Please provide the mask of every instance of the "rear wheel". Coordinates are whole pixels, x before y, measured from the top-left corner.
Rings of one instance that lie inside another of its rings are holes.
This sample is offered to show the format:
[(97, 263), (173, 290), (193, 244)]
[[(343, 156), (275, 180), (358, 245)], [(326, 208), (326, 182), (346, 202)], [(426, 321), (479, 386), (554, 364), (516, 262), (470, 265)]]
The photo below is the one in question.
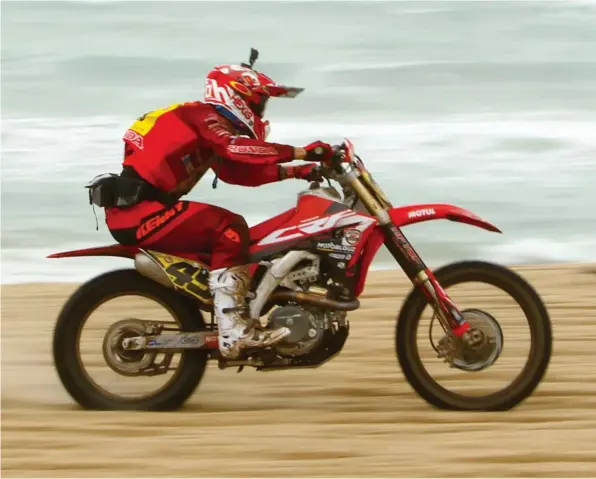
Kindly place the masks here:
[[(96, 328), (91, 339), (82, 344), (81, 340), (83, 329), (92, 313), (109, 301), (121, 298), (139, 297), (150, 300), (160, 306), (173, 318), (175, 322), (165, 323), (162, 311), (157, 316), (160, 322), (185, 332), (204, 330), (205, 325), (198, 309), (192, 309), (186, 299), (175, 292), (141, 275), (134, 268), (110, 272), (97, 277), (82, 285), (69, 299), (61, 311), (54, 330), (53, 349), (54, 363), (61, 381), (68, 393), (82, 406), (88, 409), (113, 410), (171, 410), (179, 408), (191, 396), (202, 379), (209, 356), (206, 350), (190, 349), (178, 354), (179, 358), (174, 372), (164, 385), (153, 391), (132, 397), (122, 393), (114, 393), (108, 390), (91, 376), (99, 366), (110, 366), (121, 388), (127, 389), (134, 381), (141, 381), (144, 388), (156, 376), (167, 375), (167, 371), (158, 368), (155, 362), (155, 353), (139, 351), (120, 352), (116, 345), (128, 336), (136, 336), (143, 333), (145, 321), (128, 317), (107, 328)], [(82, 346), (91, 346), (97, 348), (90, 367), (86, 367), (81, 356)], [(146, 310), (135, 305), (135, 309), (117, 310), (108, 319), (125, 314), (136, 315)], [(164, 355), (169, 365), (173, 355)]]
[[(532, 394), (545, 374), (550, 360), (552, 347), (552, 335), (550, 319), (544, 304), (531, 285), (515, 272), (500, 265), (478, 261), (464, 261), (450, 264), (434, 272), (438, 282), (445, 289), (466, 283), (474, 282), (493, 286), (505, 293), (507, 299), (522, 309), (529, 330), (530, 346), (526, 354), (518, 354), (518, 358), (525, 363), (521, 370), (509, 384), (490, 394), (462, 394), (443, 387), (434, 377), (442, 376), (458, 384), (481, 382), (479, 371), (489, 370), (499, 359), (504, 345), (511, 350), (517, 347), (515, 337), (507, 336), (507, 331), (501, 330), (498, 317), (511, 317), (509, 305), (500, 315), (496, 312), (476, 308), (466, 309), (466, 305), (452, 297), (466, 318), (494, 336), (495, 340), (485, 353), (472, 359), (464, 354), (450, 360), (453, 370), (443, 363), (444, 369), (433, 377), (423, 365), (417, 340), (418, 327), (428, 302), (425, 296), (416, 288), (410, 293), (401, 310), (396, 327), (396, 351), (399, 363), (407, 380), (420, 396), (433, 406), (444, 409), (461, 410), (507, 410), (513, 408)], [(503, 304), (494, 301), (492, 294), (480, 298), (491, 301), (495, 308)], [(510, 363), (504, 363), (503, 368), (508, 371), (512, 369)], [(514, 324), (515, 332), (521, 327), (517, 319)], [(473, 288), (472, 295), (476, 294), (476, 300), (480, 297)], [(435, 351), (441, 352), (440, 348), (433, 345)], [(428, 332), (432, 343), (432, 332)]]

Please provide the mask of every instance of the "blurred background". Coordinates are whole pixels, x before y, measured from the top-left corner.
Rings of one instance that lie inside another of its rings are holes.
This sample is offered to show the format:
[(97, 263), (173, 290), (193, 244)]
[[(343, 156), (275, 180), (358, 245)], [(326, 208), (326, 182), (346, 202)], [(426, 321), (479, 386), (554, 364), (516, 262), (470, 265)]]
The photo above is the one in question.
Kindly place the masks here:
[[(123, 133), (139, 114), (176, 102), (202, 99), (204, 76), (215, 64), (247, 61), (250, 47), (261, 50), (256, 66), (277, 81), (306, 88), (299, 98), (270, 101), (268, 117), (272, 124), (271, 141), (299, 145), (318, 139), (338, 144), (347, 135), (393, 203), (449, 202), (469, 209), (499, 226), (505, 235), (497, 235), (460, 224), (437, 222), (411, 226), (403, 231), (431, 266), (463, 258), (483, 258), (508, 263), (596, 261), (596, 28), (596, 4), (585, 1), (494, 1), (227, 2), (35, 2), (2, 1), (2, 282), (47, 281), (79, 281), (130, 261), (99, 259), (47, 260), (45, 256), (54, 251), (114, 243), (104, 223), (103, 210), (97, 209), (99, 232), (84, 186), (96, 174), (120, 171)], [(221, 183), (213, 191), (210, 173), (187, 198), (221, 205), (244, 215), (251, 225), (293, 206), (305, 183), (297, 181), (251, 189)], [(396, 266), (383, 248), (374, 267)]]

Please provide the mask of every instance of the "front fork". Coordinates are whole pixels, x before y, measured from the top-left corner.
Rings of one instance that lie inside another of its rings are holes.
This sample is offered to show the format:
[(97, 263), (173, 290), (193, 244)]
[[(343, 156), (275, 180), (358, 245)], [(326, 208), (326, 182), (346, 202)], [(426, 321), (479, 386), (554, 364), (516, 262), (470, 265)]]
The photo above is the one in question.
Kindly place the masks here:
[(450, 330), (457, 337), (463, 336), (470, 326), (454, 303), (438, 282), (430, 269), (425, 264), (398, 227), (390, 222), (382, 226), (385, 233), (385, 245), (415, 286), (419, 287), (425, 295), (432, 306), (446, 333)]
[(347, 173), (343, 182), (349, 184), (370, 214), (374, 215), (379, 221), (379, 225), (385, 233), (385, 245), (414, 285), (420, 288), (427, 298), (437, 315), (442, 326), (446, 333), (450, 331), (457, 337), (462, 337), (470, 327), (469, 322), (465, 320), (462, 314), (439, 284), (432, 272), (425, 264), (401, 231), (392, 221), (387, 210), (392, 206), (386, 201), (380, 202), (360, 180), (357, 172), (353, 170)]

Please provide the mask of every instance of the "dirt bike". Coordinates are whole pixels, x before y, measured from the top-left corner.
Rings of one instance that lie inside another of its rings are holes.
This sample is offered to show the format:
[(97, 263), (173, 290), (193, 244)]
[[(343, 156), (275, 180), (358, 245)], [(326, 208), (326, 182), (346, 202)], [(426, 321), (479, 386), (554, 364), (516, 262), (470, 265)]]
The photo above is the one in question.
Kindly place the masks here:
[[(437, 408), (457, 410), (509, 410), (531, 395), (545, 374), (551, 356), (552, 340), (550, 317), (540, 297), (524, 278), (504, 266), (483, 261), (457, 261), (430, 271), (400, 229), (406, 225), (443, 218), (500, 233), (500, 229), (467, 210), (450, 204), (419, 204), (394, 208), (348, 140), (335, 148), (332, 161), (317, 167), (320, 180), (311, 182), (308, 189), (298, 193), (297, 206), (250, 228), (251, 286), (247, 301), (249, 317), (264, 328), (288, 327), (292, 334), (271, 348), (249, 351), (243, 359), (227, 360), (219, 354), (217, 326), (213, 314), (213, 302), (208, 286), (209, 254), (154, 250), (120, 244), (51, 254), (50, 258), (113, 256), (133, 259), (135, 267), (101, 274), (80, 286), (67, 301), (59, 315), (54, 333), (53, 355), (57, 372), (68, 393), (83, 407), (93, 409), (171, 410), (182, 406), (199, 385), (209, 361), (217, 361), (219, 368), (251, 366), (261, 371), (319, 367), (340, 353), (349, 334), (348, 312), (358, 309), (369, 266), (383, 243), (411, 281), (413, 285), (398, 314), (395, 335), (396, 356), (406, 379), (420, 397)], [(503, 333), (498, 321), (488, 312), (477, 309), (458, 309), (444, 288), (471, 281), (486, 283), (502, 290), (522, 307), (531, 332), (531, 348), (524, 367), (511, 384), (491, 394), (476, 396), (458, 394), (444, 388), (424, 369), (416, 343), (416, 332), (424, 307), (429, 305), (445, 334), (433, 347), (437, 356), (451, 367), (471, 373), (491, 367), (499, 357), (503, 347)], [(151, 298), (164, 306), (175, 319), (175, 323), (126, 318), (111, 325), (104, 336), (102, 348), (104, 360), (112, 370), (123, 376), (155, 376), (169, 372), (174, 354), (180, 354), (178, 369), (170, 383), (148, 397), (128, 399), (102, 390), (88, 377), (78, 356), (80, 332), (88, 316), (102, 303), (129, 293)], [(332, 180), (340, 184), (341, 192), (331, 184)], [(156, 362), (157, 354), (163, 355), (163, 361)]]

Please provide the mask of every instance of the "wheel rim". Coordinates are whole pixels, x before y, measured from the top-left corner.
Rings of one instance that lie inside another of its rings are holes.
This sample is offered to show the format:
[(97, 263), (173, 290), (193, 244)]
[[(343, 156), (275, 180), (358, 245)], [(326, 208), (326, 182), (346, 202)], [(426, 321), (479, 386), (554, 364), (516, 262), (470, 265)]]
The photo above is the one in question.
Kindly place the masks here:
[[(505, 395), (513, 390), (524, 386), (532, 376), (531, 371), (535, 366), (533, 361), (536, 344), (536, 333), (533, 329), (533, 324), (528, 320), (527, 312), (517, 298), (512, 297), (508, 290), (490, 278), (461, 280), (452, 285), (449, 281), (442, 281), (443, 287), (461, 309), (486, 311), (498, 321), (503, 336), (502, 347), (490, 367), (467, 371), (462, 368), (450, 368), (434, 355), (431, 360), (436, 363), (429, 367), (429, 362), (424, 360), (424, 347), (419, 347), (421, 332), (426, 331), (424, 321), (425, 312), (430, 309), (430, 305), (424, 304), (415, 329), (413, 327), (412, 357), (422, 379), (439, 394), (452, 399), (459, 398), (468, 401), (482, 401)], [(494, 299), (494, 293), (490, 295), (492, 304), (478, 305), (479, 299), (486, 299), (489, 295), (476, 292), (471, 295), (475, 301), (459, 296), (455, 289), (464, 286), (469, 287), (472, 283), (500, 291), (501, 299)], [(518, 345), (521, 333), (520, 329), (524, 329), (527, 346), (523, 351)], [(513, 319), (517, 330), (511, 332), (503, 323)], [(513, 315), (509, 311), (513, 305), (517, 309), (517, 315)], [(507, 378), (502, 374), (503, 370), (510, 372)], [(506, 356), (512, 351), (514, 360)], [(515, 374), (510, 374), (516, 365)]]
[[(174, 369), (163, 374), (152, 376), (131, 374), (139, 363), (148, 363), (150, 359), (155, 359), (156, 353), (133, 353), (129, 351), (120, 353), (121, 368), (113, 367), (109, 359), (109, 328), (118, 322), (122, 323), (129, 320), (109, 319), (120, 316), (120, 312), (133, 311), (135, 315), (161, 323), (174, 323), (176, 328), (182, 328), (182, 324), (172, 309), (162, 300), (149, 294), (136, 291), (124, 291), (106, 297), (92, 306), (82, 320), (76, 336), (76, 356), (80, 369), (91, 386), (103, 395), (114, 400), (136, 402), (158, 395), (173, 383), (181, 372), (185, 359), (185, 353), (171, 354)], [(85, 338), (85, 330), (94, 314), (109, 303), (114, 310), (102, 324), (91, 328), (92, 334)], [(141, 308), (131, 305), (131, 298), (143, 299), (160, 308), (161, 313), (150, 314), (146, 308)], [(113, 305), (114, 301), (123, 298), (128, 299), (127, 304), (118, 307)], [(138, 335), (132, 327), (125, 331), (125, 336)], [(91, 351), (90, 360), (86, 361), (83, 357), (87, 351)], [(133, 389), (142, 389), (141, 393), (132, 393)], [(129, 374), (125, 374), (127, 362), (129, 366)]]

